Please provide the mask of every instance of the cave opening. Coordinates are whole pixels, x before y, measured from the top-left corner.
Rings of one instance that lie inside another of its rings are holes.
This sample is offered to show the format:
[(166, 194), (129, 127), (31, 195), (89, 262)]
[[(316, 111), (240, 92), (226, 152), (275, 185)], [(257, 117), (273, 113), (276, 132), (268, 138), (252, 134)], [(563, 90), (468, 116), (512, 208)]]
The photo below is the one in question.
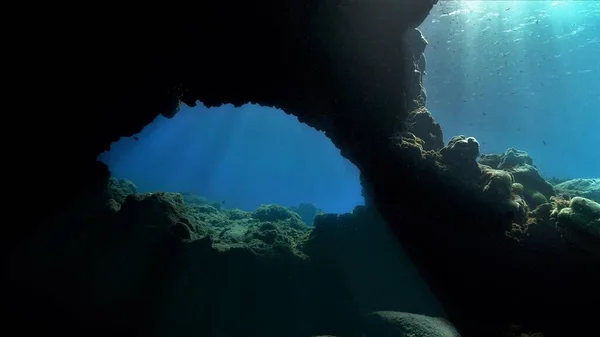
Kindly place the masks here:
[[(236, 208), (246, 211), (251, 211), (264, 204), (277, 204), (294, 209), (299, 213), (311, 208), (318, 213), (345, 213), (364, 203), (361, 191), (358, 168), (344, 157), (325, 134), (299, 121), (296, 117), (278, 109), (249, 104), (237, 108), (230, 104), (214, 108), (207, 108), (201, 104), (193, 108), (186, 105), (171, 119), (160, 116), (138, 134), (113, 143), (110, 149), (99, 156), (100, 160), (106, 163), (115, 178), (131, 180), (137, 187), (138, 192), (181, 192), (188, 201), (216, 204), (225, 208)], [(303, 219), (311, 226), (313, 216), (307, 215)]]

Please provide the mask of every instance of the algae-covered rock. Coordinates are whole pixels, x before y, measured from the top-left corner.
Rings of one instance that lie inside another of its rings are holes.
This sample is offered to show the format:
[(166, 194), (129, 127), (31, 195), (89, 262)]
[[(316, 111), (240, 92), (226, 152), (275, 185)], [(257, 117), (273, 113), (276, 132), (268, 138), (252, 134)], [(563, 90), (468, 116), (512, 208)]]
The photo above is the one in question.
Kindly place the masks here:
[(554, 191), (553, 186), (544, 179), (539, 173), (535, 167), (529, 164), (525, 164), (513, 167), (512, 167), (505, 170), (513, 175), (515, 182), (521, 183), (525, 187), (525, 191), (526, 195), (531, 195), (535, 192), (539, 192), (547, 198), (549, 198), (554, 195)]
[(382, 337), (386, 336), (393, 337), (460, 337), (458, 331), (446, 320), (441, 318), (403, 312), (385, 311), (380, 311), (369, 314), (365, 321), (365, 331), (364, 335), (367, 337)]
[(227, 211), (227, 214), (230, 220), (237, 220), (246, 219), (251, 217), (251, 214), (242, 210), (238, 209), (231, 209)]
[(279, 205), (272, 204), (270, 205), (262, 205), (258, 208), (251, 214), (253, 218), (262, 221), (272, 221), (287, 220), (293, 218), (300, 220), (302, 220), (298, 214), (287, 208)]
[[(155, 236), (160, 235), (160, 230), (166, 230), (183, 239), (190, 239), (196, 237), (196, 233), (201, 236), (204, 232), (189, 212), (188, 208), (185, 204), (181, 195), (177, 193), (158, 192), (156, 193), (151, 193), (133, 194), (128, 196), (122, 206), (119, 215), (124, 218), (128, 224), (137, 230), (151, 232)], [(187, 227), (188, 234), (184, 228)]]
[(594, 179), (574, 179), (562, 182), (554, 186), (555, 190), (560, 193), (570, 196), (578, 196), (593, 200), (600, 203), (600, 178), (596, 178)]
[(513, 179), (510, 173), (502, 170), (491, 169), (485, 166), (481, 168), (486, 180), (482, 193), (483, 197), (502, 212), (518, 212), (521, 207), (514, 197), (513, 188)]
[(462, 162), (466, 163), (470, 163), (475, 162), (479, 154), (480, 145), (474, 137), (467, 137), (463, 135), (459, 135), (451, 138), (447, 146), (441, 149), (440, 152), (445, 160), (451, 163)]
[(529, 198), (530, 202), (529, 206), (533, 209), (540, 205), (548, 203), (548, 199), (541, 193), (537, 191), (535, 191), (529, 195)]
[(136, 185), (132, 181), (125, 179), (117, 179), (111, 176), (108, 181), (107, 192), (109, 199), (113, 199), (121, 205), (125, 200), (128, 195), (134, 194), (138, 192)]
[(201, 205), (206, 204), (210, 204), (210, 202), (207, 198), (188, 192), (183, 192), (179, 194), (181, 194), (186, 204), (196, 204)]
[(259, 254), (270, 253), (290, 253), (293, 255), (304, 258), (305, 254), (301, 252), (300, 247), (308, 237), (308, 227), (305, 226), (305, 230), (291, 227), (285, 222), (263, 222), (252, 224), (248, 229), (242, 239), (245, 244), (254, 252)]
[(513, 176), (514, 182), (518, 184), (514, 189), (513, 193), (522, 197), (526, 202), (529, 208), (533, 209), (542, 204), (547, 203), (550, 198), (555, 195), (553, 186), (540, 175), (533, 163), (533, 159), (529, 156), (527, 152), (513, 148), (509, 148), (504, 154), (484, 154), (479, 159), (479, 164), (508, 172)]
[(230, 222), (228, 214), (219, 210), (215, 208), (211, 205), (205, 204), (192, 204), (187, 207), (189, 215), (199, 223), (204, 224), (209, 227), (215, 227), (222, 228), (227, 226)]
[(482, 154), (479, 158), (478, 160), (479, 164), (491, 167), (492, 168), (497, 169), (502, 159), (503, 154)]
[(522, 197), (524, 193), (524, 187), (522, 184), (518, 183), (513, 183), (512, 186), (512, 193), (515, 195), (517, 195)]
[(519, 166), (524, 165), (529, 165), (533, 166), (533, 159), (529, 156), (527, 152), (513, 148), (509, 148), (501, 157), (500, 161), (498, 164), (497, 168), (502, 169), (508, 169)]
[(566, 239), (585, 250), (600, 256), (600, 204), (592, 200), (580, 197), (572, 198), (568, 207), (561, 209), (557, 216), (557, 226), (562, 232)]
[(423, 148), (426, 150), (438, 150), (444, 147), (442, 128), (434, 119), (430, 112), (423, 106), (420, 107), (410, 112), (408, 120), (409, 130), (413, 134), (424, 141)]

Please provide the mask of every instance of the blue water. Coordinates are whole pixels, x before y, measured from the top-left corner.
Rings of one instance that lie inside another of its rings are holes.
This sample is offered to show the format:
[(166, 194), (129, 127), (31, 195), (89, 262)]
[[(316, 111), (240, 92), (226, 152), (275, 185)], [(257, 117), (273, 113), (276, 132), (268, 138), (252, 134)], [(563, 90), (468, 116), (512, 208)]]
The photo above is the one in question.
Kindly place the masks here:
[(350, 211), (357, 205), (364, 204), (359, 181), (359, 171), (355, 166), (341, 156), (340, 152), (324, 134), (299, 122), (295, 116), (289, 115), (278, 109), (249, 105), (238, 108), (228, 105), (209, 109), (201, 105), (194, 108), (184, 106), (173, 119), (159, 117), (136, 136), (140, 139), (125, 138), (113, 144), (110, 151), (101, 155), (100, 159), (106, 163), (115, 177), (131, 179), (142, 192), (157, 190), (195, 193), (219, 202), (224, 201), (226, 207), (251, 211), (263, 204), (277, 203), (286, 206), (296, 206), (302, 203), (313, 203), (325, 212), (341, 213)]
[(600, 1), (440, 1), (420, 28), (429, 42), (427, 49), (427, 74), (424, 81), (428, 96), (428, 108), (443, 127), (446, 140), (458, 133), (476, 137), (481, 143), (483, 152), (502, 152), (513, 146), (529, 152), (540, 172), (546, 176), (593, 178), (600, 176)]
[[(473, 135), (481, 142), (483, 152), (504, 152), (509, 146), (529, 151), (541, 173), (547, 177), (575, 178), (600, 177), (600, 35), (600, 1), (440, 1), (420, 28), (429, 42), (426, 52), (427, 68), (424, 84), (428, 94), (427, 106), (443, 128), (446, 140), (457, 134)], [(227, 105), (219, 108), (185, 107), (172, 119), (158, 118), (138, 135), (139, 139), (127, 138), (113, 144), (111, 151), (100, 156), (116, 177), (132, 179), (142, 191), (164, 190), (195, 193), (217, 201), (225, 201), (225, 206), (251, 210), (262, 204), (275, 203), (292, 207), (303, 202), (312, 202), (326, 212), (346, 212), (362, 202), (357, 168), (347, 161), (325, 136), (277, 109), (249, 105), (237, 108)]]

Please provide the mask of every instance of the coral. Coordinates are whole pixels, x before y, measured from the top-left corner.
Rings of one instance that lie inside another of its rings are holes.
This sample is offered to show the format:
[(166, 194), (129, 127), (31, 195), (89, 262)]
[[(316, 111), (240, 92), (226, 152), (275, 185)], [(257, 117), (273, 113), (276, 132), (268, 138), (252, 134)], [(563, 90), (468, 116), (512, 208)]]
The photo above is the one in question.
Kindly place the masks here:
[(512, 239), (519, 243), (524, 243), (525, 241), (528, 237), (528, 233), (526, 229), (526, 226), (520, 225), (516, 223), (513, 223), (510, 229), (506, 231), (506, 235)]
[(513, 183), (512, 186), (512, 192), (515, 196), (516, 195), (523, 197), (524, 190), (524, 186), (520, 183)]
[(569, 201), (571, 200), (564, 197), (559, 195), (560, 196), (554, 196), (550, 198), (551, 203), (553, 208), (556, 212), (556, 213), (564, 208), (569, 207)]
[(122, 204), (125, 200), (128, 195), (132, 194), (137, 193), (137, 188), (134, 183), (129, 180), (125, 179), (117, 179), (111, 176), (108, 181), (107, 194), (109, 199), (114, 199), (117, 203)]

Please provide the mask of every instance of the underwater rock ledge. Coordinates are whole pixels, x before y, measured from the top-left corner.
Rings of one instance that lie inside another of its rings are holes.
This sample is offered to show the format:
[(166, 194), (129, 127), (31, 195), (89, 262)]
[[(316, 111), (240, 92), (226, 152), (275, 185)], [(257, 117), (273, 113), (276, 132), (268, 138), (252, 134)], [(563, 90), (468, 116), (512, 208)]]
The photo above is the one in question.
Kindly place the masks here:
[(263, 205), (252, 212), (218, 208), (208, 203), (198, 203), (202, 198), (168, 192), (138, 193), (132, 181), (110, 178), (105, 188), (86, 201), (86, 211), (59, 219), (51, 231), (26, 241), (17, 253), (20, 264), (12, 264), (12, 272), (25, 284), (35, 284), (36, 280), (44, 279), (43, 289), (78, 311), (73, 314), (83, 322), (92, 322), (101, 317), (104, 322), (126, 317), (129, 329), (143, 322), (154, 336), (210, 335), (215, 331), (232, 336), (310, 336), (324, 333), (340, 336), (352, 336), (367, 328), (365, 321), (370, 312), (384, 309), (436, 317), (445, 316), (443, 309), (420, 277), (378, 213), (370, 207), (358, 206), (351, 214), (318, 214), (314, 227), (308, 227), (294, 211), (278, 205)]

